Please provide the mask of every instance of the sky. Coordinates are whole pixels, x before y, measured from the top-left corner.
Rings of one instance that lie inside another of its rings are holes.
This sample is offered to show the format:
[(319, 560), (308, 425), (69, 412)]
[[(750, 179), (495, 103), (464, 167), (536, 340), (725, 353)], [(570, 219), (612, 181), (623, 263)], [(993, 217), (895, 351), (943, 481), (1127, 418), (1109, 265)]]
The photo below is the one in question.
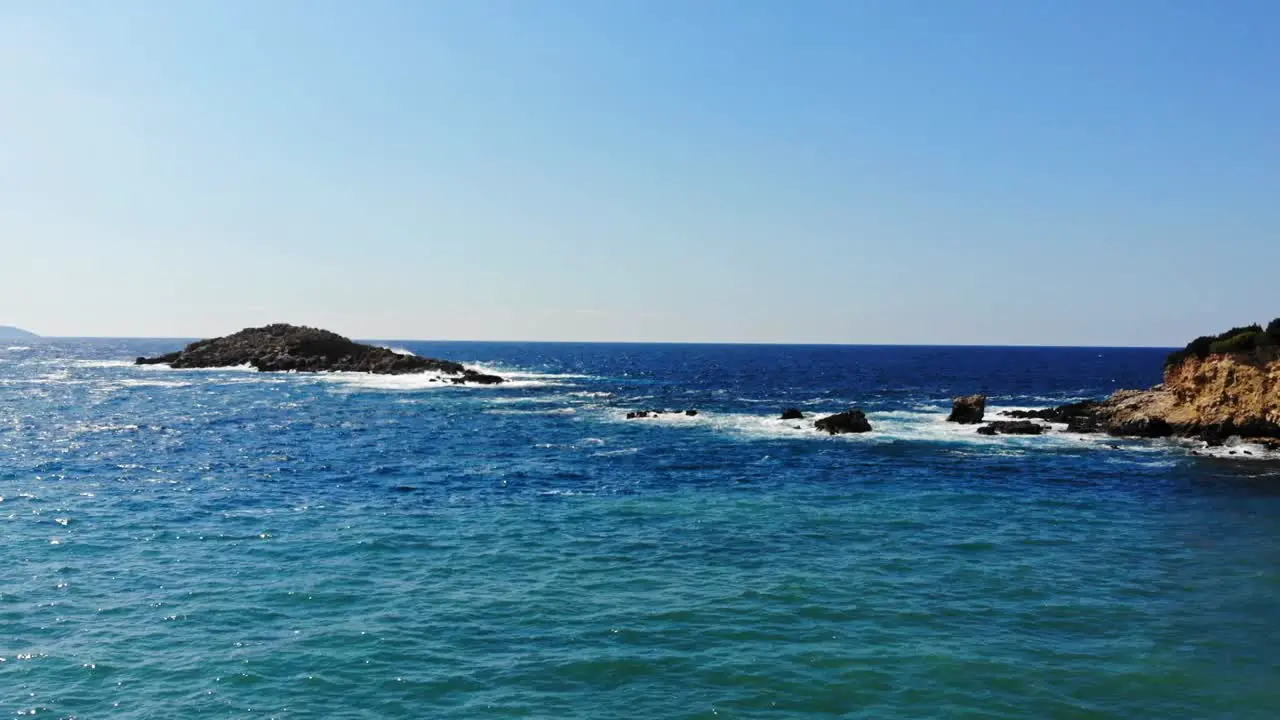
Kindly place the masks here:
[(212, 0), (65, 2), (0, 0), (0, 322), (59, 336), (207, 337), (269, 322), (312, 324), (361, 338), (607, 341), (1111, 345), (1181, 345), (1193, 337), (1280, 314), (1280, 2), (1256, 1), (763, 0), (451, 1)]

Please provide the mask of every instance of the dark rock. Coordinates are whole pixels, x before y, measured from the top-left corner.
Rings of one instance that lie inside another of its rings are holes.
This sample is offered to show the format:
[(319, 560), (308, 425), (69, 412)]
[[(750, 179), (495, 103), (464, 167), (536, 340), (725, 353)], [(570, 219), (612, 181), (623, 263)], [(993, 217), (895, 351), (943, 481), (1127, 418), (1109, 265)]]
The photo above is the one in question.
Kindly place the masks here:
[(257, 328), (246, 329), (231, 335), (198, 341), (177, 352), (150, 358), (137, 358), (136, 364), (167, 364), (175, 368), (210, 368), (249, 365), (263, 372), (284, 371), (307, 372), (335, 371), (386, 374), (402, 374), (436, 372), (459, 377), (450, 379), (456, 383), (494, 384), (503, 382), (503, 378), (466, 369), (460, 363), (397, 353), (385, 348), (359, 343), (326, 330), (282, 324), (276, 324)]
[(1174, 431), (1171, 425), (1163, 419), (1154, 417), (1144, 417), (1138, 419), (1120, 422), (1114, 422), (1107, 424), (1105, 428), (1109, 435), (1151, 438), (1163, 438), (1172, 436)]
[(1016, 421), (993, 421), (977, 429), (977, 433), (985, 435), (1007, 434), (1028, 435), (1038, 435), (1043, 433), (1045, 426), (1028, 420), (1018, 420)]
[(687, 416), (696, 416), (699, 412), (695, 409), (688, 409), (690, 410), (685, 410), (684, 413)]
[(500, 384), (506, 381), (502, 377), (490, 374), (480, 373), (476, 371), (467, 369), (463, 373), (463, 378), (464, 382), (486, 385)]
[(135, 361), (135, 365), (170, 364), (176, 361), (181, 354), (181, 351), (174, 352), (152, 358), (141, 357), (137, 357)]
[(952, 410), (947, 421), (965, 424), (974, 424), (982, 422), (985, 412), (986, 395), (981, 394), (954, 397)]
[(859, 433), (870, 432), (872, 428), (862, 410), (858, 409), (852, 409), (820, 419), (815, 422), (815, 427), (830, 434)]
[(785, 420), (803, 419), (804, 415), (801, 410), (794, 408), (788, 408), (783, 410), (780, 419)]
[(1008, 417), (1023, 419), (1038, 419), (1058, 423), (1070, 423), (1074, 420), (1082, 422), (1088, 420), (1093, 420), (1095, 413), (1102, 403), (1092, 400), (1081, 401), (1081, 402), (1065, 404), (1057, 407), (1040, 410), (1016, 410), (1004, 411), (999, 413)]
[(1097, 418), (1093, 416), (1081, 416), (1079, 417), (1074, 417), (1068, 420), (1066, 430), (1069, 432), (1085, 434), (1097, 433), (1103, 431)]
[(628, 412), (626, 416), (627, 419), (649, 418), (651, 415), (649, 411), (635, 411), (633, 412)]
[(1211, 446), (1221, 446), (1232, 437), (1238, 436), (1242, 438), (1269, 439), (1280, 438), (1280, 427), (1272, 423), (1256, 421), (1237, 424), (1233, 422), (1220, 423), (1197, 427), (1192, 434), (1199, 439), (1204, 441)]

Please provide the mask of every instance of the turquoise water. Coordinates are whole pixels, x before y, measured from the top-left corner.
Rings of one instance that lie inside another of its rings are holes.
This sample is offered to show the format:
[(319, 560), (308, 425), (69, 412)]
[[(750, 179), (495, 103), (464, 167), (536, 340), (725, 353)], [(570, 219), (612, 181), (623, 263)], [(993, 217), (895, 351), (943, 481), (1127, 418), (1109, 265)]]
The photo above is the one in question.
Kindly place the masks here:
[[(553, 717), (557, 718), (1054, 717), (1274, 718), (1280, 715), (1280, 461), (1259, 456), (1196, 457), (1186, 447), (1069, 436), (989, 439), (939, 421), (951, 392), (986, 390), (997, 407), (1039, 405), (1153, 383), (1161, 352), (1113, 350), (401, 344), (413, 350), (496, 367), (517, 379), (501, 388), (439, 388), (408, 379), (134, 368), (121, 360), (169, 346), (159, 341), (82, 341), (0, 351), (0, 712), (17, 717)], [(820, 414), (855, 403), (865, 408), (877, 431), (868, 436), (831, 438), (772, 419), (785, 405)], [(626, 409), (697, 407), (698, 416), (626, 422)]]

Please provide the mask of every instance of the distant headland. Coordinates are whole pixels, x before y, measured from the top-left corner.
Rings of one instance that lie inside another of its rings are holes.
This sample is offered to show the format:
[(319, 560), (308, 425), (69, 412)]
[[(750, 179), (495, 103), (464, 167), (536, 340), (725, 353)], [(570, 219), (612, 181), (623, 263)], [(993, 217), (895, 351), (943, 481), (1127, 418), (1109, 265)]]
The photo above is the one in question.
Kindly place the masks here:
[(135, 362), (140, 365), (163, 364), (178, 369), (231, 367), (249, 365), (262, 372), (292, 371), (299, 372), (355, 372), (381, 374), (405, 374), (435, 372), (449, 377), (444, 380), (454, 383), (498, 384), (504, 382), (503, 378), (466, 368), (460, 363), (400, 353), (381, 347), (359, 343), (330, 331), (280, 323), (257, 328), (249, 328), (230, 335), (197, 341), (178, 351), (150, 358), (138, 357)]
[(40, 335), (12, 326), (8, 326), (0, 325), (0, 340), (31, 340), (40, 339)]

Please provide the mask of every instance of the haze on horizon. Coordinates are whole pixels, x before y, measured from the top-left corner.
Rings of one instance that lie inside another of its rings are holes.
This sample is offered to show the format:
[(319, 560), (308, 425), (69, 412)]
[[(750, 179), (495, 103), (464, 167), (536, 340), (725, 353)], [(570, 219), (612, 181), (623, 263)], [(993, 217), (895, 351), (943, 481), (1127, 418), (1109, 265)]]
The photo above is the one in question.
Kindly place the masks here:
[(1262, 1), (1002, 2), (776, 2), (757, 0), (570, 2), (51, 2), (19, 0), (0, 7), (0, 320), (47, 336), (209, 336), (276, 321), (317, 325), (357, 337), (441, 339), (1104, 345), (1180, 345), (1197, 335), (1280, 316), (1280, 5)]

